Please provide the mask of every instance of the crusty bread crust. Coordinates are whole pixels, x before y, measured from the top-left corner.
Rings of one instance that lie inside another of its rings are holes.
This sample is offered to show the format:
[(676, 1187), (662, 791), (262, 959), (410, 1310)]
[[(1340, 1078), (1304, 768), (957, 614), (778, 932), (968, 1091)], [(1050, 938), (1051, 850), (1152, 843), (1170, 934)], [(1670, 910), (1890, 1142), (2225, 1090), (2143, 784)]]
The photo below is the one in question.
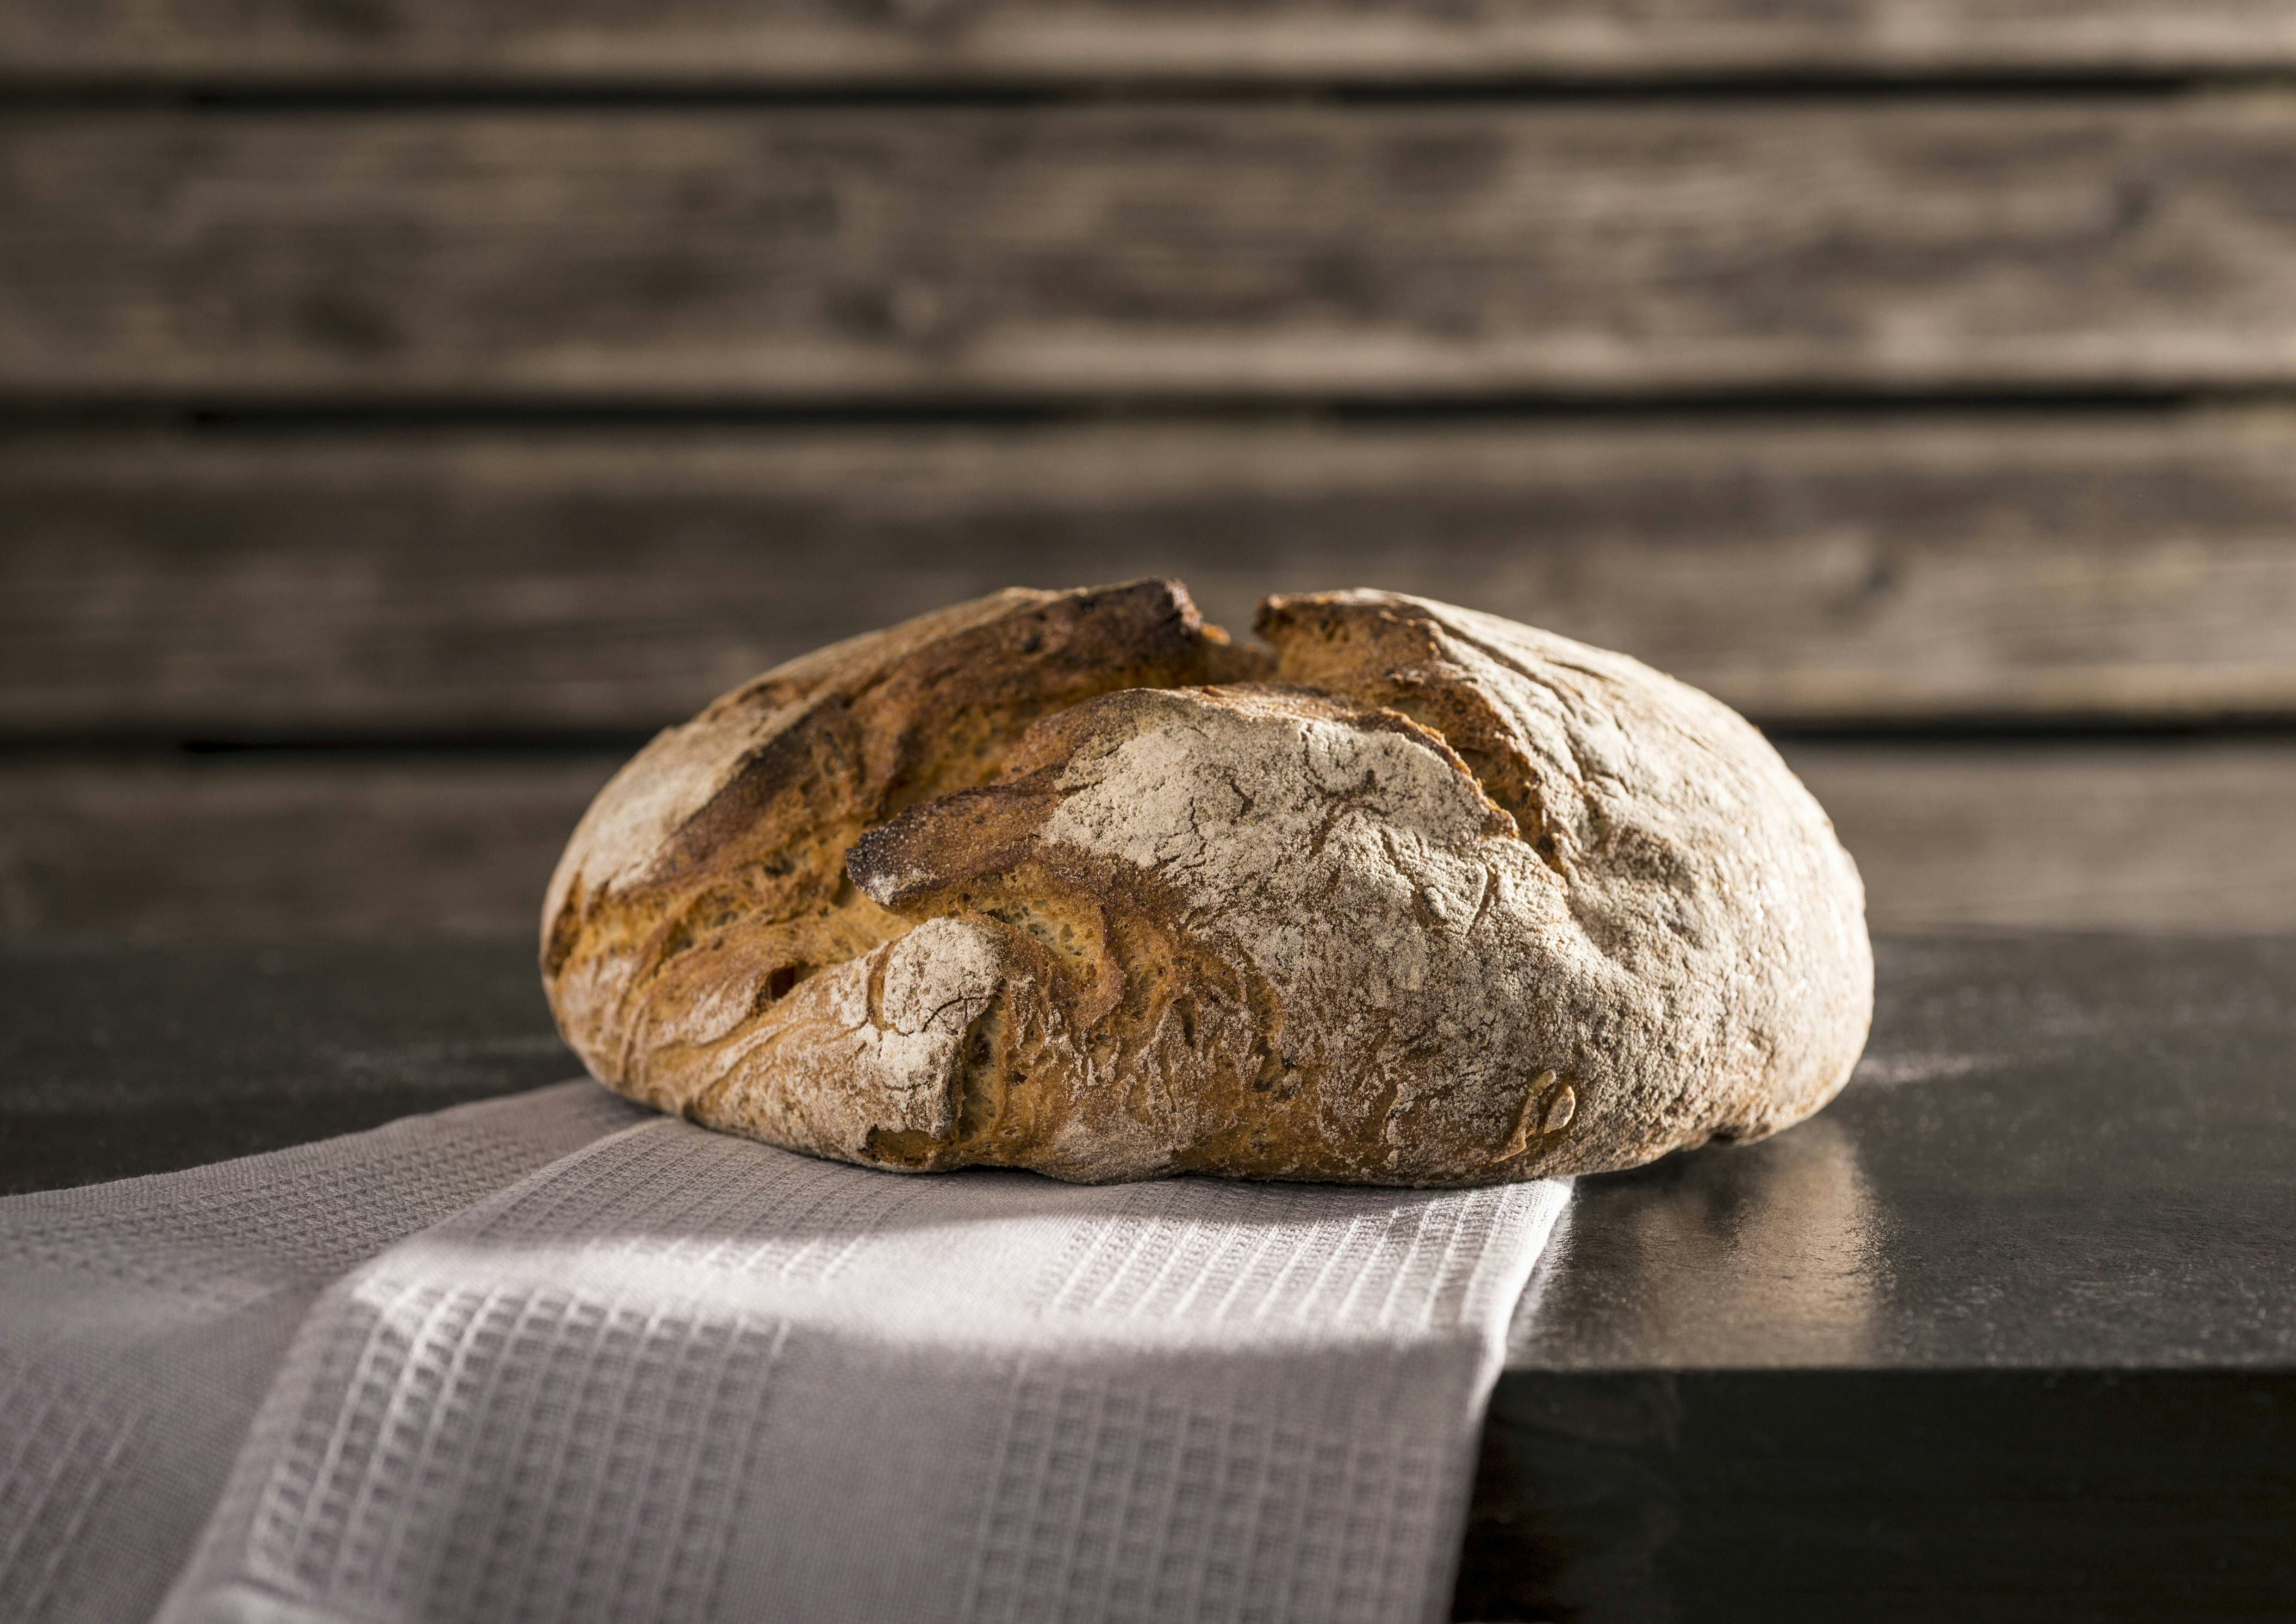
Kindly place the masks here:
[(1757, 1138), (1816, 1110), (1847, 1080), (1871, 1018), (1872, 967), (1858, 877), (1821, 810), (1756, 731), (1719, 703), (1631, 660), (1472, 611), (1377, 592), (1272, 598), (1259, 622), (1275, 654), (1232, 649), (1172, 582), (1084, 592), (1002, 594), (824, 651), (767, 675), (656, 740), (603, 791), (568, 846), (545, 907), (544, 978), (562, 1032), (598, 1077), (638, 1100), (794, 1149), (911, 1171), (992, 1163), (1095, 1182), (1180, 1172), (1414, 1185), (1478, 1183), (1627, 1167), (1712, 1137)]

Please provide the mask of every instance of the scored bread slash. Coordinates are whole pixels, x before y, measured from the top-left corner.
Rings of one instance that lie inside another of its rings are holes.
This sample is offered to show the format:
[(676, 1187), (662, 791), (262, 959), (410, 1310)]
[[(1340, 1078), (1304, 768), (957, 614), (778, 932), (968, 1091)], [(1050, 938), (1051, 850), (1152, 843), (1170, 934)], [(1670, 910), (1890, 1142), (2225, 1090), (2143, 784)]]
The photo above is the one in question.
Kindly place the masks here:
[(790, 1148), (904, 1171), (1004, 1164), (1092, 1183), (1180, 1173), (1413, 1185), (1472, 1184), (1626, 1168), (1711, 1138), (1758, 1138), (1817, 1110), (1848, 1079), (1871, 1019), (1872, 965), (1858, 876), (1823, 812), (1756, 730), (1718, 702), (1630, 659), (1476, 612), (1375, 591), (1270, 598), (1257, 626), (1270, 648), (1239, 647), (1202, 620), (1177, 582), (1145, 581), (1086, 591), (1003, 593), (824, 650), (767, 673), (657, 738), (600, 793), (561, 859), (543, 915), (543, 977), (562, 1033), (596, 1076), (639, 1101)]

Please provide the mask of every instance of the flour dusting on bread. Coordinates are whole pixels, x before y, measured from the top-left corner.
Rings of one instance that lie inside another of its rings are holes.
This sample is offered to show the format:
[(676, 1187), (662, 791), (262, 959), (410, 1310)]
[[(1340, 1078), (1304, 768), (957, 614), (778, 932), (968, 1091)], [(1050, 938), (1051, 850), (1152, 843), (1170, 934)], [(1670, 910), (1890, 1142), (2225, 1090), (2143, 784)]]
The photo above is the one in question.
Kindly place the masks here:
[(1361, 591), (1270, 599), (1259, 626), (1274, 652), (1233, 647), (1169, 582), (1081, 592), (1003, 594), (815, 655), (757, 680), (652, 747), (610, 785), (567, 850), (545, 915), (545, 979), (566, 1036), (607, 1083), (699, 1121), (822, 1154), (901, 1169), (1007, 1164), (1094, 1182), (1179, 1172), (1409, 1184), (1463, 1184), (1626, 1167), (1712, 1136), (1759, 1137), (1817, 1109), (1848, 1078), (1871, 1016), (1871, 962), (1857, 876), (1822, 812), (1758, 734), (1720, 704), (1625, 657), (1427, 601)]

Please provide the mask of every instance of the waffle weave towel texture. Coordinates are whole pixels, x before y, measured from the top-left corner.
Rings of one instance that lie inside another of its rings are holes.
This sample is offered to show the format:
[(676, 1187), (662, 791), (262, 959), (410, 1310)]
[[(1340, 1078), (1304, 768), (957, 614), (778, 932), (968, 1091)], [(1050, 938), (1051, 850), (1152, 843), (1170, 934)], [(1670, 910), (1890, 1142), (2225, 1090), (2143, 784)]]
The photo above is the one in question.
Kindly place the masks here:
[(0, 1202), (0, 1617), (246, 1624), (400, 1620), (1431, 1620), (1445, 1616), (1484, 1404), (1502, 1361), (1506, 1319), (1568, 1193), (1558, 1182), (1445, 1193), (1179, 1180), (1090, 1189), (993, 1170), (914, 1178), (824, 1162), (641, 1113), (580, 1083), (408, 1120), (373, 1133), (183, 1174)]

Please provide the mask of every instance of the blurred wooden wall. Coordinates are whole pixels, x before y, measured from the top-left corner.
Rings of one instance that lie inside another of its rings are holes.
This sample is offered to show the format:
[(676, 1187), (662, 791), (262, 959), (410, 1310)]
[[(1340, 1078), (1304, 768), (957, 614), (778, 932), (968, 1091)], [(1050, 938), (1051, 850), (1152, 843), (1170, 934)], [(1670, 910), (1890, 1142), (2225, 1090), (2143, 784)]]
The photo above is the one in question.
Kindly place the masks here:
[(765, 665), (816, 644), (988, 587), (1178, 573), (1232, 626), (1264, 590), (1377, 584), (1455, 599), (1628, 651), (1711, 689), (1767, 726), (1830, 808), (1866, 872), (1880, 926), (2296, 927), (2296, 4), (2270, 0), (12, 0), (0, 28), (0, 932), (167, 937), (522, 931), (579, 808), (636, 741)]

